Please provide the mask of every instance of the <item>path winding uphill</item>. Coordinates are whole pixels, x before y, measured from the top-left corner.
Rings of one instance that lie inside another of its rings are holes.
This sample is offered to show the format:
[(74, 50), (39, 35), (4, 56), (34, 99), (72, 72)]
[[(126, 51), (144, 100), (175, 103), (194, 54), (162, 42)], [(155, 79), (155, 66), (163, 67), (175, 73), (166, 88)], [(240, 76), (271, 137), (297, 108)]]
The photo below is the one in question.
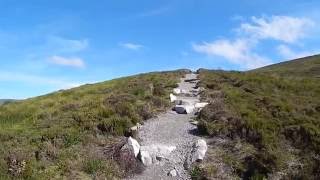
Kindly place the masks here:
[[(183, 114), (178, 114), (177, 111), (169, 111), (160, 115), (156, 118), (146, 121), (139, 131), (138, 138), (141, 142), (140, 153), (141, 158), (145, 165), (147, 165), (146, 169), (143, 173), (131, 178), (132, 180), (155, 179), (190, 179), (190, 176), (185, 167), (192, 161), (195, 142), (199, 141), (199, 136), (194, 135), (197, 127), (189, 122), (195, 117), (193, 110), (191, 113)], [(189, 105), (194, 107), (195, 103), (199, 102), (199, 97), (195, 91), (194, 87), (198, 80), (196, 80), (197, 76), (196, 74), (187, 74), (185, 78), (182, 78), (177, 90), (182, 90), (182, 92), (176, 92), (177, 96), (174, 96), (177, 98), (176, 103), (182, 103), (182, 108)]]

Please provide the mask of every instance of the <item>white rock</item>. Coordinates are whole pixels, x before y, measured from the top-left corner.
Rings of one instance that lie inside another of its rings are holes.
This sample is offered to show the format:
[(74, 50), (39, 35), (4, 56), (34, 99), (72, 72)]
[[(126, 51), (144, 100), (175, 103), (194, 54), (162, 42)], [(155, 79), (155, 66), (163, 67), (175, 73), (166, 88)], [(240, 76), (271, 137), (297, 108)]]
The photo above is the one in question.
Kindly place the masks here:
[(145, 151), (149, 152), (149, 153), (152, 158), (153, 159), (157, 159), (157, 157), (159, 157), (168, 158), (171, 152), (175, 150), (176, 148), (176, 146), (171, 146), (160, 144), (153, 144), (151, 145), (145, 146), (141, 146), (140, 151)]
[(177, 100), (177, 97), (175, 95), (171, 94), (170, 95), (170, 101), (173, 102)]
[(137, 155), (138, 155), (140, 150), (140, 146), (138, 142), (134, 138), (130, 137), (128, 139), (128, 146), (129, 144), (132, 148), (134, 152), (135, 157), (137, 157)]
[(180, 114), (184, 114), (186, 113), (188, 114), (193, 112), (195, 107), (192, 105), (176, 105), (174, 108), (175, 111)]
[(137, 131), (138, 130), (138, 126), (134, 126), (129, 129), (132, 131)]
[(146, 166), (148, 166), (152, 164), (152, 158), (149, 153), (148, 151), (140, 151), (140, 159), (142, 163)]
[(177, 171), (174, 169), (170, 171), (169, 174), (170, 176), (175, 177), (177, 176)]
[(193, 148), (194, 148), (193, 154), (194, 152), (193, 157), (193, 162), (196, 161), (203, 160), (205, 156), (207, 149), (207, 144), (205, 140), (201, 139), (200, 139), (194, 144)]
[(184, 94), (185, 94), (189, 91), (182, 89), (181, 89), (181, 93)]
[(187, 114), (189, 114), (193, 112), (195, 107), (192, 105), (188, 105), (187, 107), (186, 105), (186, 110)]
[(195, 108), (203, 108), (209, 104), (210, 103), (204, 102), (200, 102), (202, 103), (197, 103), (195, 104)]
[(174, 94), (180, 94), (181, 93), (181, 89), (177, 88), (174, 88), (173, 91)]

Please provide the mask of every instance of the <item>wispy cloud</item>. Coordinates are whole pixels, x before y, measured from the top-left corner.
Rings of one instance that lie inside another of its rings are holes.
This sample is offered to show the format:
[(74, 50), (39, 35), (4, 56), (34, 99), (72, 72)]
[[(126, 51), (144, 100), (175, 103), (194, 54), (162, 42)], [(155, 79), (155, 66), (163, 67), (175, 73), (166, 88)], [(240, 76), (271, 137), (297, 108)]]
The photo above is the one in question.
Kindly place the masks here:
[(292, 50), (289, 46), (282, 44), (277, 47), (278, 54), (279, 53), (283, 58), (288, 59), (295, 59), (308, 56), (314, 55), (320, 52), (320, 51), (296, 51)]
[(0, 72), (0, 81), (15, 82), (28, 83), (38, 85), (46, 85), (53, 86), (58, 89), (67, 89), (79, 86), (83, 84), (84, 83), (65, 81), (67, 80), (59, 80), (59, 78), (55, 77), (49, 77), (33, 75), (16, 72), (2, 72), (4, 71)]
[(78, 39), (80, 40), (74, 39), (70, 39), (57, 36), (52, 36), (48, 37), (46, 46), (47, 48), (51, 48), (59, 53), (73, 53), (77, 52), (82, 51), (88, 48), (89, 44), (88, 40), (86, 39)]
[(79, 68), (83, 68), (85, 67), (85, 63), (84, 62), (81, 58), (75, 57), (67, 57), (57, 56), (53, 56), (48, 59), (49, 62), (57, 65), (66, 66), (74, 67)]
[(268, 18), (266, 17), (259, 18), (255, 17), (251, 17), (251, 22), (241, 24), (239, 31), (246, 33), (254, 38), (259, 39), (272, 39), (282, 41), (288, 43), (294, 43), (298, 40), (305, 37), (307, 34), (308, 30), (314, 26), (315, 22), (310, 19), (306, 18), (293, 17), (287, 16), (272, 16)]
[(197, 52), (206, 54), (210, 56), (219, 56), (224, 58), (231, 62), (231, 63), (236, 64), (242, 67), (243, 68), (250, 69), (258, 67), (265, 65), (270, 64), (270, 60), (257, 54), (253, 52), (252, 51), (252, 47), (254, 46), (254, 42), (252, 42), (246, 39), (237, 39), (233, 41), (232, 41), (225, 39), (221, 39), (223, 40), (219, 40), (211, 42), (206, 42), (198, 44), (193, 44), (193, 49)]
[(119, 43), (120, 46), (127, 49), (134, 50), (139, 50), (144, 47), (144, 46), (140, 44), (132, 43), (126, 42), (128, 43)]
[[(226, 39), (228, 38), (208, 42), (193, 44), (193, 51), (211, 56), (219, 56), (232, 63), (246, 69), (251, 69), (270, 64), (272, 61), (268, 58), (255, 52), (255, 50), (263, 40), (275, 40), (282, 43), (293, 44), (297, 43), (297, 41), (302, 39), (308, 35), (308, 32), (316, 23), (310, 19), (286, 16), (272, 16), (268, 18), (266, 17), (258, 18), (253, 16), (249, 22), (244, 22), (236, 29), (238, 33), (238, 37), (231, 39)], [(282, 45), (277, 48), (279, 54), (286, 58), (294, 58), (312, 54), (311, 52), (295, 52), (287, 46)]]

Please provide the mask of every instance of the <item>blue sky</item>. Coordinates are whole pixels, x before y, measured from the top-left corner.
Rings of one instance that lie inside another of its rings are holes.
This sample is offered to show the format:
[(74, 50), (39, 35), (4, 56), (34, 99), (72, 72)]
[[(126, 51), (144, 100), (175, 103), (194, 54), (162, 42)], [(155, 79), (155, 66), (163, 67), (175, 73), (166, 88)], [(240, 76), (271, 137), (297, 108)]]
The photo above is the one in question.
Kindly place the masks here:
[(41, 95), (57, 90), (78, 86), (82, 84), (102, 81), (118, 77), (144, 72), (185, 68), (196, 69), (201, 67), (213, 69), (225, 69), (246, 70), (290, 59), (320, 53), (320, 31), (320, 1), (314, 0), (226, 0), (222, 1), (204, 0), (160, 0), (156, 1), (138, 0), (111, 0), (107, 1), (81, 0), (31, 0), (27, 1), (15, 0), (0, 0), (0, 98), (26, 98)]

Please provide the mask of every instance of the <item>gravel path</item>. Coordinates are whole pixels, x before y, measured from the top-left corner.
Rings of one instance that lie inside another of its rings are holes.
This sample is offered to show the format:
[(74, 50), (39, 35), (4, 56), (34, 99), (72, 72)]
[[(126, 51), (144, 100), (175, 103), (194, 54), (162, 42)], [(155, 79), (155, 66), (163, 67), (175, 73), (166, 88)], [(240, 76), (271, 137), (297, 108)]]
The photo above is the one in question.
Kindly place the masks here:
[[(173, 111), (168, 111), (168, 112), (161, 114), (156, 118), (146, 121), (140, 130), (138, 136), (140, 140), (142, 146), (158, 145), (165, 146), (176, 146), (176, 149), (170, 153), (167, 157), (155, 162), (151, 165), (147, 167), (143, 173), (130, 178), (132, 180), (146, 180), (169, 179), (191, 179), (187, 171), (184, 167), (184, 163), (185, 163), (188, 156), (192, 150), (192, 145), (199, 137), (193, 134), (196, 132), (196, 126), (189, 123), (189, 121), (196, 115), (192, 114), (178, 114)], [(178, 96), (178, 99), (186, 99), (194, 101), (200, 101), (198, 96), (193, 97), (189, 97), (190, 93), (191, 94), (194, 89), (193, 87), (197, 84), (190, 82), (185, 82), (185, 80), (189, 80), (198, 78), (196, 74), (187, 74), (185, 78), (182, 78), (178, 88), (182, 89), (187, 90), (187, 96)], [(168, 175), (169, 172), (175, 169), (178, 175), (175, 177)]]

